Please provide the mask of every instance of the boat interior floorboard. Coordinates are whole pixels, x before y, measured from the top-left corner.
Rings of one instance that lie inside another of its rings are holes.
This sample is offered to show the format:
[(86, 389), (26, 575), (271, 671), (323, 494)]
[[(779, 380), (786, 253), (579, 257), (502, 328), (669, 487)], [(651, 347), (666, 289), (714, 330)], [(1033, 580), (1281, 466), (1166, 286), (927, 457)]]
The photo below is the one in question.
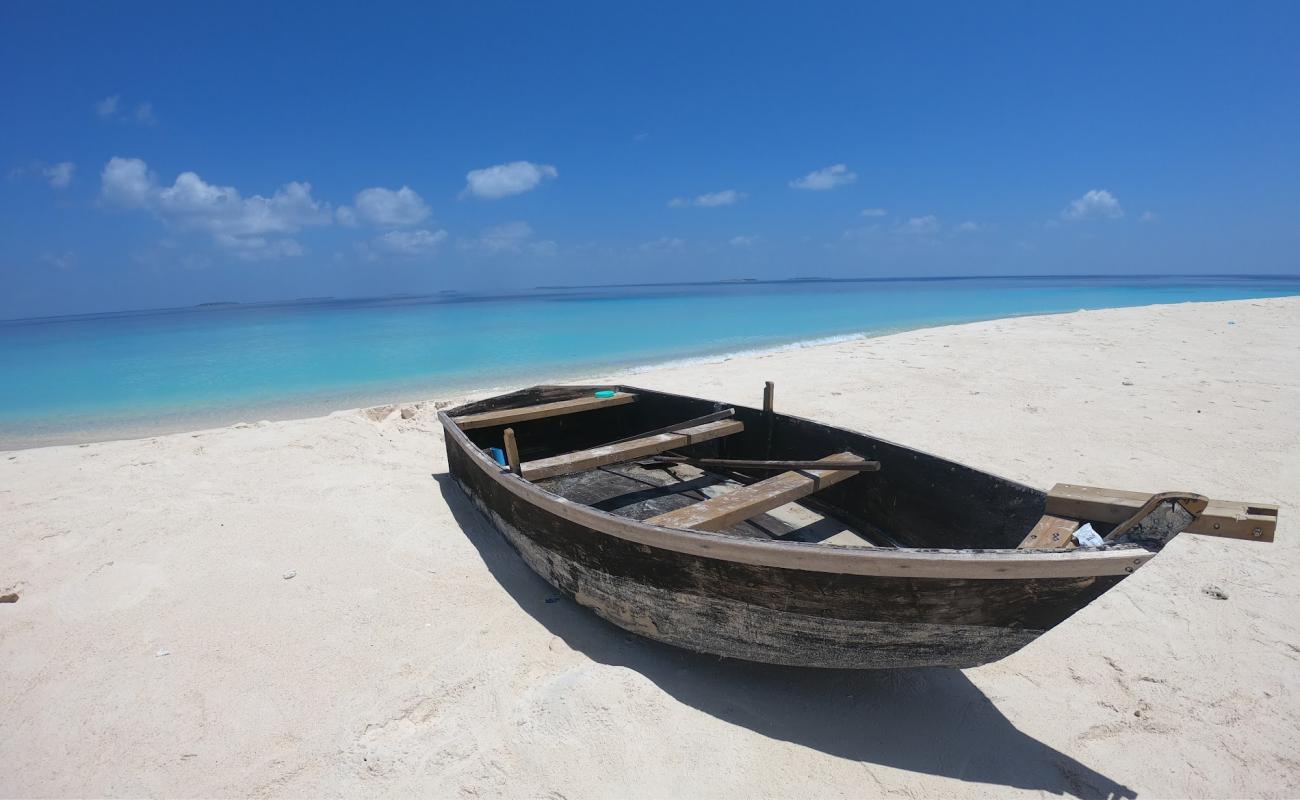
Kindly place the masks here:
[[(620, 516), (641, 520), (669, 512), (740, 488), (743, 484), (725, 475), (709, 472), (687, 465), (648, 469), (633, 463), (623, 463), (537, 481), (539, 487), (572, 501)], [(718, 532), (741, 537), (809, 542), (861, 547), (874, 547), (873, 542), (841, 521), (807, 507), (798, 502), (792, 502)]]

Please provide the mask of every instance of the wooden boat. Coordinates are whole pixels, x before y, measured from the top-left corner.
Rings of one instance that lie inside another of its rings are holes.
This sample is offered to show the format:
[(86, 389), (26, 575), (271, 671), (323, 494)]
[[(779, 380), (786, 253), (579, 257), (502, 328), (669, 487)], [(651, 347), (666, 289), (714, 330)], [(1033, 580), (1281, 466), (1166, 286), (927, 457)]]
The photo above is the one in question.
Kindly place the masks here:
[(1048, 493), (907, 447), (774, 411), (770, 383), (762, 410), (625, 386), (538, 386), (442, 412), (450, 472), (477, 506), (536, 572), (562, 592), (625, 630), (692, 650), (758, 662), (830, 668), (969, 667), (994, 661), (1022, 648), (1140, 568), (1180, 531), (1259, 541), (1273, 541), (1277, 506), (1218, 501), (1187, 493), (1146, 494), (1059, 484)]

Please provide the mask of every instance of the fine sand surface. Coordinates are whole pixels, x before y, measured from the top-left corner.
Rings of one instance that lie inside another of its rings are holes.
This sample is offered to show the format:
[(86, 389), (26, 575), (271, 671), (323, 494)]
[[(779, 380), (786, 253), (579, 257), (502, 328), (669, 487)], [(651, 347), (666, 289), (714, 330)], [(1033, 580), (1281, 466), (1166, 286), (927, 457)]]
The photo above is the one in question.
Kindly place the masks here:
[(635, 374), (626, 382), (755, 405), (764, 380), (775, 380), (779, 409), (874, 433), (1045, 488), (1060, 481), (1145, 490), (1192, 489), (1218, 498), (1281, 503), (1279, 540), (1273, 545), (1183, 535), (1133, 577), (1015, 656), (979, 669), (852, 673), (775, 668), (694, 655), (627, 635), (555, 593), (524, 566), (449, 480), (434, 401), (419, 405), (412, 420), (384, 409), (100, 444), (0, 453), (0, 593), (18, 591), (19, 602), (0, 605), (0, 795), (502, 796), (564, 798), (1107, 795), (1161, 797), (1300, 796), (1300, 356), (1300, 298), (1099, 311), (987, 322)]

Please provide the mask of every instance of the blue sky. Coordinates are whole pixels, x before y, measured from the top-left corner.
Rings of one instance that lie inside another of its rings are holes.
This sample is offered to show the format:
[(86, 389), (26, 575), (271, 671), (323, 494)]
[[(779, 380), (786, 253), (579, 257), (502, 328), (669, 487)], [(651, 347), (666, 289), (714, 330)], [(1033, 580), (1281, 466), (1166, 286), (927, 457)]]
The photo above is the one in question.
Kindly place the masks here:
[(1290, 3), (547, 4), (457, 3), (440, 7), (339, 4), (80, 4), (9, 2), (0, 5), (0, 280), (0, 317), (313, 296), (520, 289), (537, 285), (744, 277), (1111, 273), (1300, 273), (1300, 4)]

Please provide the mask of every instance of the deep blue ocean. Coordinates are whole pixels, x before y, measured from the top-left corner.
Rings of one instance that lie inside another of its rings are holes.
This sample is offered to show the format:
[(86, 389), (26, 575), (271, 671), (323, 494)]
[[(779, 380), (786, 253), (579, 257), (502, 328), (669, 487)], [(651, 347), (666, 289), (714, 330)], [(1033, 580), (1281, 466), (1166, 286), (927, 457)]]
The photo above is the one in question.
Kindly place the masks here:
[(515, 386), (523, 382), (854, 334), (876, 334), (933, 325), (1019, 315), (1165, 303), (1300, 295), (1300, 276), (1282, 277), (996, 278), (763, 283), (540, 290), (524, 296), (476, 297), (457, 295), (214, 306), (0, 322), (0, 448), (138, 435), (443, 395), (459, 389)]

